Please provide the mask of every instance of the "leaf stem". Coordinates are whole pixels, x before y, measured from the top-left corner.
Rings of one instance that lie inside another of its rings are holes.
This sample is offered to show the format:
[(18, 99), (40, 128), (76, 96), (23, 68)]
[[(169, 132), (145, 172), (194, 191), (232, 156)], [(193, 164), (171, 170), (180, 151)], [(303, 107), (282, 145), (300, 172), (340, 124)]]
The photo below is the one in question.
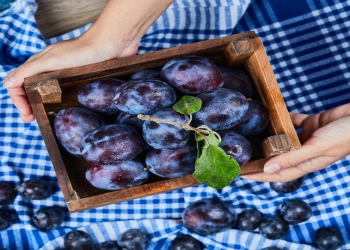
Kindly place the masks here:
[(153, 116), (147, 115), (138, 114), (137, 117), (138, 118), (142, 120), (148, 120), (153, 121), (157, 123), (163, 123), (171, 125), (180, 127), (186, 130), (191, 130), (196, 132), (200, 134), (206, 134), (208, 135), (212, 132), (206, 129), (201, 129), (190, 126), (187, 122), (186, 124), (184, 123), (176, 122), (159, 118)]

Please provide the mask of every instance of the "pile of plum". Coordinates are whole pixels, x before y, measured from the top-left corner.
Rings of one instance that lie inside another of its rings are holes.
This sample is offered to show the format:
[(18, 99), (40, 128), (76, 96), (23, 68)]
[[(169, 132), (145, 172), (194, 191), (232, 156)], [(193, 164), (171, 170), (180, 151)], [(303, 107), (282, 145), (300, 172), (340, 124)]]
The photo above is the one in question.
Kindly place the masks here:
[[(269, 123), (269, 113), (267, 107), (260, 101), (252, 97), (254, 92), (252, 83), (244, 70), (240, 68), (227, 68), (218, 66), (206, 57), (191, 55), (171, 60), (161, 68), (144, 69), (133, 74), (126, 80), (110, 78), (103, 78), (88, 83), (78, 91), (78, 100), (81, 106), (71, 107), (60, 110), (55, 117), (53, 126), (56, 137), (65, 150), (74, 156), (81, 157), (88, 162), (89, 166), (86, 170), (86, 178), (94, 187), (105, 190), (116, 190), (136, 186), (146, 182), (151, 174), (165, 178), (174, 178), (193, 173), (197, 156), (197, 150), (193, 132), (182, 127), (151, 120), (141, 120), (136, 116), (140, 114), (156, 118), (183, 124), (189, 124), (194, 127), (205, 125), (219, 133), (222, 140), (220, 146), (227, 154), (232, 156), (241, 166), (251, 159), (252, 153), (252, 144), (248, 138), (262, 133)], [(192, 116), (182, 114), (175, 111), (172, 107), (183, 95), (198, 97), (202, 102), (201, 109)], [(114, 122), (106, 122), (106, 117), (114, 117)]]
[[(25, 199), (34, 200), (42, 200), (46, 199), (52, 195), (52, 187), (49, 182), (39, 178), (37, 179), (31, 179), (24, 181), (22, 185), (16, 187), (10, 182), (4, 181), (0, 182), (0, 205), (2, 206), (0, 209), (0, 231), (3, 231), (7, 229), (12, 225), (13, 221), (11, 217), (12, 211), (9, 210), (9, 208), (2, 208), (5, 206), (12, 204), (16, 198), (19, 191)], [(64, 208), (57, 206), (50, 206), (46, 207), (43, 207), (34, 212), (31, 218), (32, 225), (38, 229), (42, 231), (46, 231), (60, 227), (63, 222), (65, 218), (66, 213)]]
[[(206, 197), (191, 203), (184, 209), (180, 223), (189, 230), (192, 234), (178, 234), (171, 242), (169, 250), (202, 250), (206, 248), (201, 242), (193, 237), (192, 233), (204, 236), (212, 235), (221, 232), (232, 229), (236, 229), (259, 234), (267, 239), (274, 240), (283, 238), (288, 232), (290, 227), (297, 225), (306, 221), (312, 216), (313, 212), (311, 206), (302, 200), (297, 198), (293, 198), (285, 199), (280, 205), (275, 215), (265, 215), (254, 207), (248, 208), (238, 213), (231, 202), (222, 200), (218, 197)], [(90, 234), (79, 229), (71, 231), (64, 236), (64, 249), (83, 249), (100, 250), (105, 249), (146, 250), (151, 239), (149, 234), (145, 231), (138, 228), (132, 228), (127, 230), (116, 239), (103, 242), (95, 243)], [(334, 227), (324, 226), (316, 230), (313, 236), (314, 244), (318, 249), (325, 250), (334, 250), (340, 247), (344, 244), (344, 239), (339, 229)], [(287, 194), (296, 191), (303, 183), (303, 177), (289, 182), (282, 182), (270, 183), (271, 189), (281, 194)], [(260, 250), (282, 250), (275, 246), (270, 246)]]
[(149, 243), (150, 237), (145, 231), (138, 228), (131, 228), (122, 233), (116, 240), (111, 240), (103, 242), (98, 243), (94, 243), (93, 239), (89, 233), (85, 231), (77, 229), (71, 231), (64, 236), (64, 249), (71, 250), (122, 250), (145, 250)]
[[(307, 221), (312, 215), (312, 209), (307, 203), (300, 199), (296, 198), (292, 198), (284, 200), (276, 212), (276, 215), (268, 216), (263, 215), (260, 211), (252, 207), (244, 210), (237, 214), (235, 208), (232, 204), (217, 197), (207, 197), (193, 202), (185, 208), (181, 219), (181, 223), (192, 232), (205, 236), (214, 234), (234, 228), (240, 230), (258, 233), (267, 239), (274, 240), (283, 238), (289, 232), (289, 227)], [(148, 233), (138, 228), (131, 228), (122, 233), (117, 239), (99, 243), (95, 243), (92, 238), (87, 232), (77, 229), (71, 231), (64, 236), (64, 249), (91, 249), (95, 250), (110, 249), (142, 250), (147, 249), (150, 241), (150, 237)], [(50, 197), (52, 193), (52, 189), (49, 183), (41, 179), (26, 180), (22, 185), (16, 188), (10, 182), (0, 181), (0, 205), (5, 206), (11, 204), (16, 197), (19, 190), (24, 197), (33, 200), (41, 200)], [(64, 209), (57, 206), (50, 207), (44, 207), (36, 211), (32, 217), (32, 222), (35, 227), (42, 231), (47, 231), (61, 227), (65, 217)], [(340, 247), (344, 244), (344, 239), (339, 229), (327, 225), (316, 230), (314, 237), (314, 243), (318, 249), (325, 250), (334, 250)], [(203, 250), (204, 246), (200, 241), (187, 234), (181, 234), (171, 241), (170, 250)], [(285, 194), (293, 192), (300, 188), (303, 182), (302, 178), (287, 182), (282, 182), (270, 183), (270, 188), (278, 193)], [(11, 225), (11, 217), (6, 209), (0, 208), (0, 232), (8, 229)], [(272, 246), (263, 249), (266, 250), (279, 250), (278, 247)]]
[[(296, 198), (287, 199), (281, 203), (275, 215), (268, 216), (264, 216), (260, 211), (255, 208), (248, 208), (237, 214), (233, 205), (216, 197), (211, 197), (207, 198), (203, 198), (192, 203), (184, 210), (182, 218), (183, 225), (194, 232), (203, 235), (209, 235), (235, 228), (240, 230), (258, 233), (264, 237), (271, 240), (281, 239), (288, 233), (289, 227), (307, 221), (312, 215), (312, 209), (307, 203), (300, 199)], [(317, 229), (313, 238), (317, 249), (326, 250), (334, 250), (340, 247), (344, 244), (344, 239), (339, 229), (331, 226), (325, 226)], [(287, 182), (278, 182), (270, 183), (271, 189), (281, 194), (287, 194), (296, 191), (303, 183), (303, 177)], [(272, 246), (261, 250), (281, 250), (278, 247)], [(194, 248), (200, 250), (203, 248)]]

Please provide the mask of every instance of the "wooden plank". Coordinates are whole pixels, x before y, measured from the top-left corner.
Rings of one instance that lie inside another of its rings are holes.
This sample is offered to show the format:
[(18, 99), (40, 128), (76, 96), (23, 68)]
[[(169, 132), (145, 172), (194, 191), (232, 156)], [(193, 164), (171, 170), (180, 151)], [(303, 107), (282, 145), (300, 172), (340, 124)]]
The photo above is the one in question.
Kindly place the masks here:
[[(113, 191), (84, 198), (80, 198), (68, 201), (67, 204), (68, 208), (71, 213), (77, 212), (91, 208), (93, 203), (98, 206), (102, 206), (134, 199), (169, 191), (188, 187), (200, 184), (192, 175), (186, 175), (186, 176), (170, 179), (142, 185), (134, 187), (121, 190)], [(247, 163), (241, 167), (241, 175), (243, 175), (261, 172), (263, 171), (263, 164), (270, 158), (259, 159), (261, 160), (252, 161)]]
[(67, 174), (66, 169), (57, 144), (50, 124), (45, 111), (39, 91), (28, 91), (27, 96), (29, 101), (40, 130), (50, 157), (50, 159), (54, 167), (59, 184), (64, 196), (65, 200), (67, 201), (76, 199), (75, 193), (70, 182), (69, 177)]
[(300, 142), (291, 119), (287, 108), (270, 64), (262, 42), (261, 38), (253, 38), (251, 41), (254, 47), (254, 52), (245, 63), (245, 67), (251, 77), (260, 96), (263, 102), (268, 108), (270, 114), (271, 126), (274, 134), (285, 134), (288, 138), (290, 144), (291, 150), (301, 147)]

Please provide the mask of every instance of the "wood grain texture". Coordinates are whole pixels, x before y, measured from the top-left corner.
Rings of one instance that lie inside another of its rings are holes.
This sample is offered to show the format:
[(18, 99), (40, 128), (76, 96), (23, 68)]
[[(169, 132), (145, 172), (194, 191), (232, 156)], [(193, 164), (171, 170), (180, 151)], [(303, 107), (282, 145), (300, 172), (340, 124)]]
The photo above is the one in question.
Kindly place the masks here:
[(291, 150), (295, 150), (301, 146), (299, 139), (296, 133), (283, 97), (276, 80), (270, 63), (269, 63), (267, 55), (262, 42), (261, 38), (253, 38), (251, 41), (254, 47), (254, 52), (244, 64), (246, 69), (249, 73), (255, 85), (256, 90), (259, 92), (259, 95), (263, 102), (268, 108), (270, 115), (270, 120), (274, 122), (270, 122), (270, 128), (275, 135), (282, 134), (286, 135), (290, 144)]
[(94, 22), (98, 17), (106, 4), (109, 0), (37, 0), (38, 8), (35, 17), (39, 28), (45, 39), (50, 38), (59, 35), (63, 34), (72, 30), (80, 27), (88, 23)]

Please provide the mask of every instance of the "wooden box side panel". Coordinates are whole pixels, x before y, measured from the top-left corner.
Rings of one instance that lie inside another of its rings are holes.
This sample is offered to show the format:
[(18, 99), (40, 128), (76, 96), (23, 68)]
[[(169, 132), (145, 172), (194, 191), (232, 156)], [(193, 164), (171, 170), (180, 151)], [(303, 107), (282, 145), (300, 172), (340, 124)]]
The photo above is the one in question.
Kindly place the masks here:
[(251, 41), (254, 47), (254, 52), (245, 63), (245, 67), (250, 75), (261, 98), (264, 103), (268, 108), (270, 113), (271, 126), (274, 134), (285, 134), (288, 138), (292, 150), (300, 147), (300, 142), (291, 119), (287, 108), (270, 64), (262, 42), (261, 38), (253, 38)]
[(51, 126), (49, 121), (43, 104), (42, 99), (38, 91), (30, 91), (26, 93), (31, 105), (34, 115), (35, 116), (40, 130), (50, 157), (50, 159), (54, 167), (59, 184), (65, 199), (67, 201), (76, 199), (75, 193), (68, 177), (64, 162), (61, 155)]

